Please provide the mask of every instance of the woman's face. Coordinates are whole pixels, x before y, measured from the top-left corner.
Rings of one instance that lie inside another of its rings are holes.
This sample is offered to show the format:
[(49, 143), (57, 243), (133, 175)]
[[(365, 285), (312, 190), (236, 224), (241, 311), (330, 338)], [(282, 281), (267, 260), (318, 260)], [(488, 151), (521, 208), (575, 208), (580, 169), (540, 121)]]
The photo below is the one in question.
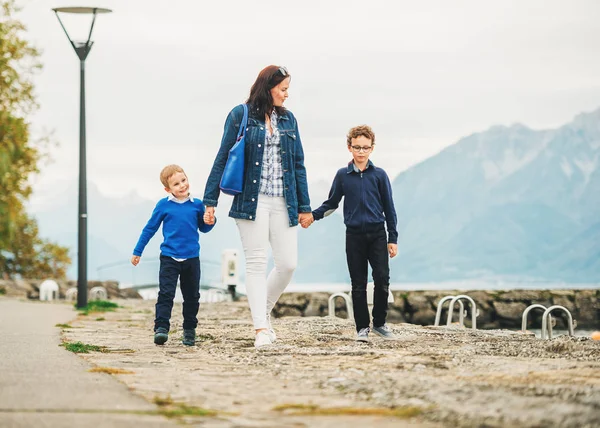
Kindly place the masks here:
[(273, 105), (277, 107), (281, 107), (287, 98), (288, 96), (288, 91), (290, 83), (290, 79), (291, 78), (287, 77), (276, 86), (271, 89), (270, 91), (273, 101)]

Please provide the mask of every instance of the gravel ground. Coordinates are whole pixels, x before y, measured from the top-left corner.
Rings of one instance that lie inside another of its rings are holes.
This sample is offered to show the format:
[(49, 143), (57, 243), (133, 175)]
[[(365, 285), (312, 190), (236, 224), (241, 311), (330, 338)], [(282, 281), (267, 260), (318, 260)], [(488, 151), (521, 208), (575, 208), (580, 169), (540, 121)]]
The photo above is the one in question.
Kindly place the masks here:
[(397, 324), (391, 324), (398, 341), (385, 341), (375, 336), (368, 344), (354, 342), (354, 324), (345, 319), (324, 317), (284, 317), (273, 321), (279, 340), (267, 349), (256, 351), (253, 346), (253, 332), (246, 302), (202, 304), (199, 317), (198, 341), (195, 347), (184, 347), (181, 342), (181, 304), (175, 304), (169, 341), (163, 346), (154, 345), (152, 339), (154, 301), (122, 300), (115, 312), (83, 314), (62, 330), (65, 342), (80, 342), (105, 347), (104, 351), (79, 355), (101, 369), (122, 369), (124, 374), (113, 374), (133, 391), (151, 401), (201, 408), (217, 412), (211, 416), (182, 416), (180, 422), (203, 427), (325, 427), (358, 424), (382, 428), (399, 426), (574, 427), (600, 427), (600, 343), (587, 338), (560, 336), (548, 341), (508, 330), (477, 330)]

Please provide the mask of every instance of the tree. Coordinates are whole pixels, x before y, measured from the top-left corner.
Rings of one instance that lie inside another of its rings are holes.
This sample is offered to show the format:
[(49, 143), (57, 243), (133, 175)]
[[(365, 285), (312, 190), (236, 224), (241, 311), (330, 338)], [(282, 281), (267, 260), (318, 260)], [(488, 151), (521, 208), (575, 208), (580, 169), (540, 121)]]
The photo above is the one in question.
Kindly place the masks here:
[(30, 176), (38, 172), (38, 165), (43, 155), (45, 138), (37, 142), (31, 142), (30, 125), (26, 117), (38, 108), (34, 94), (33, 76), (41, 69), (38, 51), (21, 37), (26, 28), (13, 16), (18, 10), (13, 0), (0, 0), (0, 273), (33, 277), (52, 276), (63, 279), (70, 260), (67, 249), (40, 238), (37, 223), (27, 215), (24, 205), (31, 193)]

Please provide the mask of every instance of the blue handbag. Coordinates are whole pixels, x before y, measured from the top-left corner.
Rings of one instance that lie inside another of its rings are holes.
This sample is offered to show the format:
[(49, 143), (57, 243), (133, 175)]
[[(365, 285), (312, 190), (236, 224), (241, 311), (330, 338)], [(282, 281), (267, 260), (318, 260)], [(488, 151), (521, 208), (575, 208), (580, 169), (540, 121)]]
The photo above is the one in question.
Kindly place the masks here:
[(234, 196), (242, 192), (244, 176), (244, 166), (245, 158), (244, 154), (245, 150), (245, 131), (248, 120), (248, 108), (246, 104), (243, 104), (244, 112), (235, 144), (229, 151), (228, 157), (222, 176), (220, 183), (220, 188), (223, 193)]

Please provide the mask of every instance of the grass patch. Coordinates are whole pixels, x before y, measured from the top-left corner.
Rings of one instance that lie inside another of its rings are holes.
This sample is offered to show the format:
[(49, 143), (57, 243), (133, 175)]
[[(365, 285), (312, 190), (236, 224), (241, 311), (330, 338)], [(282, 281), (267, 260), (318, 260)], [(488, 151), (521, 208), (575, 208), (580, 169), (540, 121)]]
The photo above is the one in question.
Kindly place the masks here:
[(351, 407), (340, 407), (322, 408), (316, 405), (296, 404), (283, 404), (273, 408), (273, 410), (283, 412), (289, 415), (325, 415), (334, 416), (345, 415), (368, 416), (386, 416), (402, 418), (411, 418), (420, 415), (423, 410), (415, 406), (409, 406), (394, 408), (373, 408)]
[(153, 400), (153, 403), (157, 405), (162, 407), (165, 406), (169, 406), (174, 404), (174, 402), (169, 394), (165, 397), (155, 396)]
[(6, 294), (6, 290), (5, 287), (0, 287), (0, 295), (4, 295)]
[(215, 338), (213, 335), (209, 334), (198, 334), (197, 337), (197, 339), (202, 341), (209, 340), (214, 340)]
[(297, 410), (304, 411), (312, 411), (316, 410), (320, 407), (316, 405), (306, 404), (282, 404), (284, 405), (279, 405), (273, 408), (274, 411), (285, 411), (294, 410), (299, 411)]
[(96, 318), (95, 321), (105, 321), (105, 318), (103, 317), (98, 317), (100, 318)]
[(87, 344), (80, 342), (68, 342), (61, 344), (69, 351), (75, 353), (89, 353), (90, 351), (95, 352), (106, 352), (106, 348), (100, 346)]
[(76, 303), (75, 305), (76, 309), (81, 312), (82, 315), (86, 315), (93, 312), (106, 312), (113, 311), (119, 307), (116, 303), (108, 301), (100, 300), (95, 300), (93, 301), (89, 301), (85, 307), (81, 308), (77, 308)]
[(170, 395), (164, 396), (166, 397), (155, 396), (152, 402), (160, 407), (157, 413), (169, 418), (176, 418), (186, 416), (213, 416), (218, 415), (216, 411), (205, 409), (199, 407), (191, 406), (181, 403), (174, 402)]
[(109, 353), (118, 353), (131, 354), (136, 352), (135, 350), (126, 348), (118, 348), (116, 349), (103, 349), (102, 352)]
[(216, 416), (218, 412), (193, 406), (189, 406), (182, 404), (177, 404), (176, 407), (170, 408), (165, 408), (158, 411), (158, 413), (163, 415), (169, 418), (176, 418), (184, 416)]
[(70, 328), (68, 329), (74, 328), (71, 325), (67, 324), (56, 324), (55, 327), (62, 328)]
[(105, 367), (96, 367), (89, 370), (87, 371), (92, 372), (98, 373), (115, 374), (136, 374), (132, 371), (124, 370), (124, 369)]

